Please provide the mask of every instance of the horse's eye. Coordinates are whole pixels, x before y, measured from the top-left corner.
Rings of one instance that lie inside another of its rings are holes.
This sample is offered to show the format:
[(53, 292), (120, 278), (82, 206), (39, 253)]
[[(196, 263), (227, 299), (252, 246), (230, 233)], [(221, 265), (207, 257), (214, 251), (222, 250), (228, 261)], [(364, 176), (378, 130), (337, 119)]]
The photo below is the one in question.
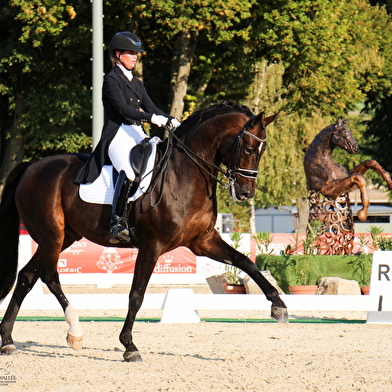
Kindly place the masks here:
[(254, 149), (253, 147), (249, 146), (244, 146), (244, 153), (247, 155), (251, 155), (253, 153)]

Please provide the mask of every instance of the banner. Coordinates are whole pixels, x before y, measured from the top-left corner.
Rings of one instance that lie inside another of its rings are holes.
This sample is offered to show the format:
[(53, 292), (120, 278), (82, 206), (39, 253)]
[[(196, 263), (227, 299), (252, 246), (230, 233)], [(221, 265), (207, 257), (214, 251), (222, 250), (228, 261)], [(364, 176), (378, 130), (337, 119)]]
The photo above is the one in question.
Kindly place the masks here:
[[(125, 248), (104, 247), (91, 242), (83, 238), (82, 240), (76, 242), (60, 254), (57, 269), (60, 274), (72, 274), (95, 273), (129, 273), (133, 274), (138, 253), (138, 249), (129, 248)], [(166, 253), (159, 258), (154, 269), (154, 274), (196, 274), (196, 257), (191, 251), (184, 247), (180, 247), (170, 252)], [(33, 254), (37, 247), (36, 243), (32, 240)]]

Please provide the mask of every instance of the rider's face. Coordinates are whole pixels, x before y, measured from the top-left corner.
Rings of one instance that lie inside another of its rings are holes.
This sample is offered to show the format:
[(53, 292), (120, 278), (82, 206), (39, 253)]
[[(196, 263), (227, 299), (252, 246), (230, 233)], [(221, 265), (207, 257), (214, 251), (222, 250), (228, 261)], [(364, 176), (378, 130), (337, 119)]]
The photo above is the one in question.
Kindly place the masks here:
[(137, 61), (138, 52), (129, 50), (124, 50), (123, 53), (119, 54), (118, 58), (124, 66), (126, 68), (129, 70), (133, 69)]

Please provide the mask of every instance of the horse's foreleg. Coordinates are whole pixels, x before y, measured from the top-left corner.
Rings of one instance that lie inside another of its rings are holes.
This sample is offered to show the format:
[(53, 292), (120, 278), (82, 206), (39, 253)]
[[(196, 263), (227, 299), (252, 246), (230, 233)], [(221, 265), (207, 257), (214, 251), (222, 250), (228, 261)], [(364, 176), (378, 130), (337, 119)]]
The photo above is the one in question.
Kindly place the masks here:
[(7, 355), (13, 354), (17, 351), (12, 338), (12, 332), (14, 324), (22, 303), (29, 291), (31, 291), (39, 276), (41, 268), (41, 263), (39, 258), (36, 253), (25, 267), (19, 272), (17, 281), (14, 292), (11, 299), (0, 326), (0, 332), (2, 341), (2, 345), (0, 350), (0, 354)]
[(371, 169), (375, 171), (386, 181), (388, 185), (388, 189), (392, 190), (392, 180), (390, 174), (390, 173), (383, 169), (381, 165), (375, 160), (371, 159), (368, 159), (363, 162), (351, 170), (350, 173), (358, 173), (363, 175), (367, 170)]
[(132, 286), (129, 297), (129, 304), (127, 316), (122, 330), (120, 334), (120, 341), (124, 346), (126, 350), (123, 355), (125, 362), (141, 362), (142, 358), (137, 348), (133, 343), (132, 330), (137, 312), (140, 310), (148, 283), (153, 271), (158, 256), (147, 254), (140, 249), (138, 255), (136, 262), (134, 276)]
[(271, 308), (271, 317), (277, 321), (283, 323), (288, 322), (288, 315), (286, 306), (280, 297), (277, 290), (261, 273), (253, 262), (249, 258), (232, 248), (225, 241), (224, 242), (216, 231), (212, 236), (207, 239), (200, 240), (200, 238), (192, 244), (191, 250), (198, 256), (206, 256), (216, 260), (239, 268), (250, 276), (261, 289), (267, 298), (272, 303)]

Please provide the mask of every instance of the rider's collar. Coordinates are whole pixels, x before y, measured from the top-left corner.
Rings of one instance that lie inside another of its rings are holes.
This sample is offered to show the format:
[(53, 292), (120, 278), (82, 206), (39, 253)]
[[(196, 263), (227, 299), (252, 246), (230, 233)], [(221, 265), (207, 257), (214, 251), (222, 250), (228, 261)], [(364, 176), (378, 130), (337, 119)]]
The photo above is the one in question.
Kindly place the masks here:
[(129, 70), (124, 67), (121, 63), (117, 62), (116, 64), (122, 71), (129, 81), (131, 81), (133, 77), (132, 70)]

